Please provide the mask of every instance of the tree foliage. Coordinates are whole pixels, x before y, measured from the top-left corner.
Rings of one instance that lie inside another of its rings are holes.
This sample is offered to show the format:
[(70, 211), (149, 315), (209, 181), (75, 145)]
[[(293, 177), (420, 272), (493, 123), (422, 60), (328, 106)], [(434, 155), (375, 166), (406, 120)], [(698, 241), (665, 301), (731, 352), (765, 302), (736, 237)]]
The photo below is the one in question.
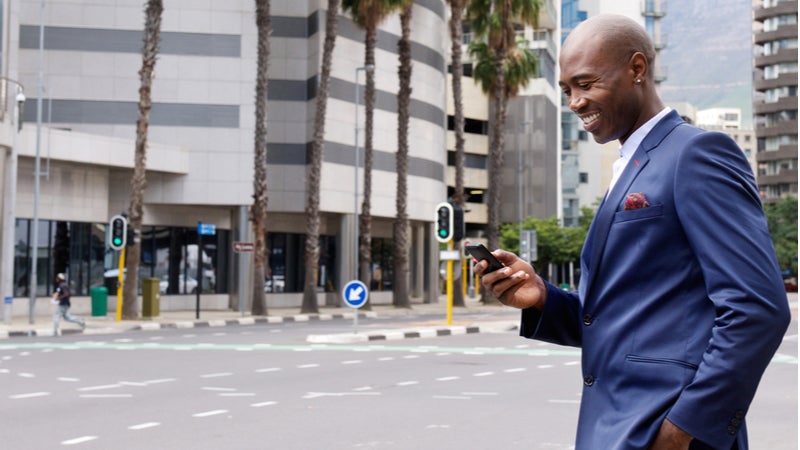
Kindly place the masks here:
[(787, 197), (775, 203), (765, 205), (764, 208), (777, 257), (780, 269), (783, 271), (789, 271), (791, 276), (797, 277), (798, 273), (798, 255), (797, 251), (798, 235), (798, 207), (797, 198), (793, 197)]

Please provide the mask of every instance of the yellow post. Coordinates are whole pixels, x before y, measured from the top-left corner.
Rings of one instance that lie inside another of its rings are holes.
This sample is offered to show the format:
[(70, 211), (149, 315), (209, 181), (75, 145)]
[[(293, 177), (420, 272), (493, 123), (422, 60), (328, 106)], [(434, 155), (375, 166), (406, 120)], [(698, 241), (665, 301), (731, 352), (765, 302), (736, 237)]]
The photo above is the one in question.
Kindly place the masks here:
[(122, 311), (122, 296), (124, 275), (125, 255), (125, 247), (120, 249), (119, 263), (118, 278), (117, 297), (116, 318), (117, 322), (121, 321)]
[[(447, 325), (452, 325), (453, 294), (453, 260), (447, 260), (447, 280), (446, 284), (447, 302)], [(450, 252), (453, 248), (453, 242), (451, 239), (448, 243), (448, 249)]]
[(467, 266), (470, 262), (469, 260), (462, 257), (460, 259), (462, 272), (461, 275), (462, 298), (467, 299), (468, 287), (469, 283)]

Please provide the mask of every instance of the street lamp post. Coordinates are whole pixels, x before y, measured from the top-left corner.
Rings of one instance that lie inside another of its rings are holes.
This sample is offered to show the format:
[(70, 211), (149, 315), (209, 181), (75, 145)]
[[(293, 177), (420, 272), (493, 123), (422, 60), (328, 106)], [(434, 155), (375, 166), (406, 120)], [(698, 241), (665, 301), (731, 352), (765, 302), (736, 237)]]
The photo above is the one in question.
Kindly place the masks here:
[(359, 280), (358, 268), (359, 264), (359, 229), (358, 206), (358, 188), (359, 150), (359, 117), (358, 113), (359, 99), (359, 71), (372, 72), (375, 66), (370, 64), (365, 66), (355, 68), (355, 95), (354, 99), (355, 111), (354, 123), (355, 137), (354, 192), (354, 225), (353, 229), (354, 243), (354, 255), (353, 253), (354, 265), (353, 280)]
[(39, 208), (40, 186), (41, 166), (40, 157), (41, 137), (42, 115), (42, 100), (44, 88), (43, 76), (44, 56), (44, 28), (45, 0), (40, 0), (39, 59), (37, 89), (36, 136), (36, 144), (34, 178), (34, 194), (33, 217), (31, 235), (31, 239), (29, 299), (29, 324), (35, 324), (35, 307), (37, 292), (37, 276), (39, 225)]
[[(2, 261), (0, 265), (2, 269), (2, 277), (0, 281), (0, 291), (4, 297), (5, 319), (7, 323), (11, 321), (10, 307), (14, 294), (14, 248), (16, 205), (16, 193), (18, 162), (18, 146), (17, 141), (18, 133), (21, 128), (20, 123), (21, 109), (25, 101), (24, 88), (18, 81), (7, 78), (1, 80), (17, 84), (13, 117), (12, 144), (5, 174), (6, 185), (3, 212), (3, 228)], [(2, 87), (6, 87), (4, 82)]]

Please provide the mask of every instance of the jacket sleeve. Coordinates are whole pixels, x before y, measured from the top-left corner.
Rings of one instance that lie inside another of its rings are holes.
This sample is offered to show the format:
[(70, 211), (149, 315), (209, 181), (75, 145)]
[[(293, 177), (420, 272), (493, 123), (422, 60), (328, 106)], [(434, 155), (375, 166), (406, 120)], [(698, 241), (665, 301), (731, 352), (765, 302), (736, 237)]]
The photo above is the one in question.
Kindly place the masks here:
[(694, 378), (681, 394), (667, 416), (669, 420), (698, 439), (716, 448), (730, 448), (737, 434), (752, 400), (761, 377), (781, 341), (790, 321), (788, 304), (758, 192), (749, 166), (741, 151), (730, 138), (719, 133), (702, 133), (692, 140), (680, 156), (675, 174), (675, 202), (677, 214), (702, 271), (708, 298), (714, 305), (715, 321), (706, 349)]
[(527, 338), (541, 340), (562, 345), (580, 347), (582, 331), (580, 324), (581, 306), (577, 293), (564, 291), (545, 281), (547, 292), (547, 298), (544, 309), (540, 311), (534, 308), (529, 308), (522, 311), (520, 335)]

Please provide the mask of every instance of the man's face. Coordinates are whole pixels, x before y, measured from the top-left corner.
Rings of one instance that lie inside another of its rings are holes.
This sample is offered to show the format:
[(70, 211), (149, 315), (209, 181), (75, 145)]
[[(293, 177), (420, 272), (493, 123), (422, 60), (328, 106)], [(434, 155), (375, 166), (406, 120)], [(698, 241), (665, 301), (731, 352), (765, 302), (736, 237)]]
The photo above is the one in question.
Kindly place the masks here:
[(633, 73), (626, 61), (620, 58), (617, 53), (603, 47), (599, 40), (583, 39), (577, 38), (565, 45), (560, 58), (561, 74), (559, 84), (567, 99), (567, 106), (580, 117), (586, 131), (591, 133), (597, 142), (603, 144), (617, 139), (623, 142), (638, 126), (637, 122), (641, 111), (641, 101), (634, 87)]

